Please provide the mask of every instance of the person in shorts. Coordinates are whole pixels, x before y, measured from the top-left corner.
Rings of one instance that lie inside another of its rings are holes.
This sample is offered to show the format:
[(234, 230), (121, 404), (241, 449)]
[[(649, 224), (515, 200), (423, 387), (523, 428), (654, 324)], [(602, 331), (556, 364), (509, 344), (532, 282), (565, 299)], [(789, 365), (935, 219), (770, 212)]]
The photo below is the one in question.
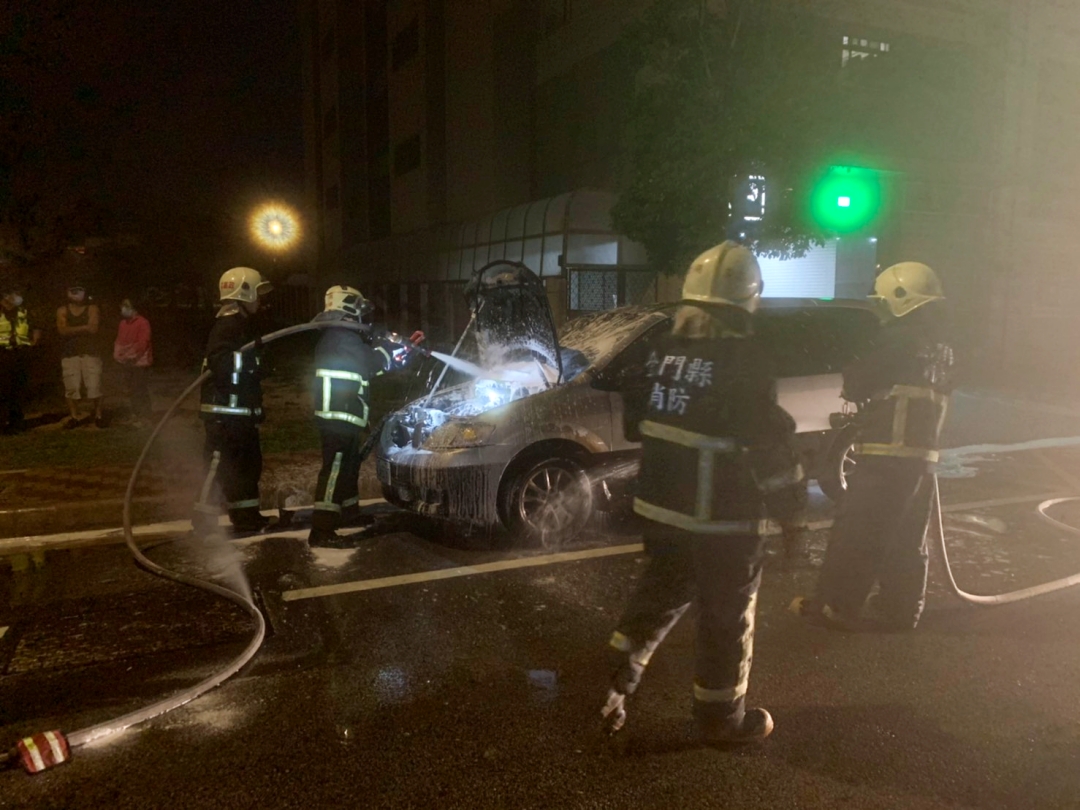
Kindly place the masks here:
[(70, 416), (64, 427), (68, 429), (77, 427), (81, 422), (78, 405), (84, 388), (86, 398), (92, 408), (92, 418), (97, 428), (105, 427), (102, 410), (101, 382), (102, 372), (102, 362), (97, 345), (97, 336), (100, 325), (100, 315), (98, 307), (89, 298), (84, 284), (77, 281), (67, 288), (67, 302), (57, 310), (57, 329), (62, 341), (62, 370), (65, 394)]

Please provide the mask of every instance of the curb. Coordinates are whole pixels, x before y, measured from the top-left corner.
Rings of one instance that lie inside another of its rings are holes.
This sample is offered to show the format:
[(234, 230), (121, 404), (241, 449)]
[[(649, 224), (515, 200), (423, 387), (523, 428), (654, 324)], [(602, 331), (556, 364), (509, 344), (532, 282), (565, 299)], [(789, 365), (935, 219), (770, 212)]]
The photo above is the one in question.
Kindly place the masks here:
[[(51, 551), (124, 544), (125, 540), (121, 526), (72, 532), (0, 538), (0, 558), (17, 555), (37, 554), (47, 550)], [(132, 526), (135, 538), (157, 539), (164, 534), (186, 533), (191, 530), (190, 518)], [(301, 530), (289, 529), (278, 532), (234, 539), (233, 543), (244, 545), (273, 537), (306, 535), (309, 529), (305, 528)], [(385, 503), (383, 498), (360, 500), (359, 505), (365, 507)], [(219, 517), (219, 526), (227, 527), (230, 523), (226, 514)], [(294, 509), (298, 511), (310, 510), (313, 505), (307, 504)]]
[[(100, 500), (57, 503), (20, 509), (0, 509), (0, 542), (4, 538), (40, 535), (47, 533), (66, 532), (97, 527), (113, 526), (122, 521), (123, 497)], [(132, 500), (132, 514), (134, 522), (146, 522), (184, 514), (191, 510), (187, 499), (182, 500), (168, 496), (154, 496)]]

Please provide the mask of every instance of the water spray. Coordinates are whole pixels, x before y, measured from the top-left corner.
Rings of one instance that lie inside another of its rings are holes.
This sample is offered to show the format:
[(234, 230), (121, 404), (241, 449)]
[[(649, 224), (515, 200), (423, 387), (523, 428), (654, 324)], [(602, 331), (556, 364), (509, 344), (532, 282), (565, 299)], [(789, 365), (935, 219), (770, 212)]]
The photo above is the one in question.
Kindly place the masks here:
[[(248, 613), (255, 626), (254, 636), (242, 653), (213, 675), (189, 688), (139, 709), (109, 720), (66, 734), (58, 730), (45, 731), (20, 740), (14, 748), (0, 755), (0, 767), (20, 764), (29, 774), (38, 773), (70, 760), (72, 750), (183, 706), (232, 677), (251, 661), (263, 643), (266, 627), (264, 616), (249, 596), (216, 583), (165, 568), (145, 556), (135, 543), (131, 514), (131, 503), (138, 478), (149, 452), (165, 426), (189, 395), (198, 389), (211, 373), (203, 373), (180, 394), (155, 427), (137, 459), (128, 483), (123, 505), (123, 532), (125, 541), (138, 565), (153, 574), (206, 591), (234, 603)], [(371, 326), (340, 321), (317, 321), (284, 328), (257, 339), (243, 346), (240, 352), (249, 352), (258, 346), (308, 331), (326, 328), (345, 328), (370, 334)], [(408, 342), (410, 348), (419, 348)]]
[[(473, 311), (469, 321), (449, 356), (455, 358), (471, 328), (475, 327), (477, 311)], [(443, 367), (435, 382), (424, 401), (423, 406), (427, 407), (432, 397), (441, 384), (450, 365), (444, 362)]]

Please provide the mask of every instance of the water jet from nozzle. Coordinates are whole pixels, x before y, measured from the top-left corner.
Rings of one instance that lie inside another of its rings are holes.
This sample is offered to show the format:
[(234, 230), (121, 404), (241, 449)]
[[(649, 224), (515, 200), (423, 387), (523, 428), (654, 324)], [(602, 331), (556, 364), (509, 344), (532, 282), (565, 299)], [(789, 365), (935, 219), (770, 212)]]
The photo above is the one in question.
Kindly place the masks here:
[(485, 369), (469, 361), (440, 352), (430, 352), (432, 357), (442, 362), (447, 366), (463, 373), (471, 377), (505, 382), (530, 383), (534, 381), (534, 376), (524, 372), (510, 369), (492, 370)]

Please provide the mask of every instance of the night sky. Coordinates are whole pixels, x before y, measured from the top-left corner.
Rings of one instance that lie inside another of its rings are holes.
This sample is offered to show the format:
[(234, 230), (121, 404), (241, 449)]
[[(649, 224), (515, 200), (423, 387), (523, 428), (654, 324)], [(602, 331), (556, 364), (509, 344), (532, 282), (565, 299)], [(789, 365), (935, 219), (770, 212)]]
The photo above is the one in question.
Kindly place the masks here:
[(87, 208), (104, 214), (109, 227), (148, 233), (169, 223), (209, 217), (242, 217), (253, 202), (271, 195), (298, 203), (303, 181), (300, 50), (295, 0), (113, 0), (8, 0), (0, 26), (0, 81), (8, 86), (0, 99), (18, 114), (8, 117), (4, 137), (25, 147), (10, 184), (16, 193), (44, 192), (47, 197), (84, 200)]

